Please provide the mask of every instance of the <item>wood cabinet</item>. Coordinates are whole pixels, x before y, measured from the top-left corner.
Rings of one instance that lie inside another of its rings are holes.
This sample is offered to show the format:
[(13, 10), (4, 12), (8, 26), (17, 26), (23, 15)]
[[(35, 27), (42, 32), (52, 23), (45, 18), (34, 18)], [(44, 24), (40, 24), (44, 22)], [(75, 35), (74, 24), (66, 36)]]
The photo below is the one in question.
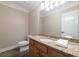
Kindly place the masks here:
[(53, 57), (64, 57), (66, 56), (60, 53), (54, 49), (50, 48), (48, 48), (48, 56)]
[(33, 46), (30, 46), (29, 52), (30, 50), (29, 55), (32, 57), (38, 57), (39, 55), (39, 50)]
[(30, 41), (29, 48), (29, 56), (34, 57), (72, 57), (73, 55), (68, 54), (58, 50), (54, 48), (48, 46), (44, 44), (39, 42), (32, 39), (28, 40)]
[(35, 47), (37, 48), (44, 53), (47, 53), (47, 47), (42, 44), (38, 42), (35, 42)]
[(43, 45), (42, 44), (35, 41), (31, 39), (30, 38), (29, 50), (29, 56), (33, 57), (36, 56), (36, 57), (41, 56), (39, 57), (48, 56), (46, 55), (47, 53), (47, 47)]
[(38, 57), (39, 55), (39, 49), (34, 46), (34, 42), (35, 43), (33, 40), (30, 40), (29, 51), (29, 56), (34, 57)]

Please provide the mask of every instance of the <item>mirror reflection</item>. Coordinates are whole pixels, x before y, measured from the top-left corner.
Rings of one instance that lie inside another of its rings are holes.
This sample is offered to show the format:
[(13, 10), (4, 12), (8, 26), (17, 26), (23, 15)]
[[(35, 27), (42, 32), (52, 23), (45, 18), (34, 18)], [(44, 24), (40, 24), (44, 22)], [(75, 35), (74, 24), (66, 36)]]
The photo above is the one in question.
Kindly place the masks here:
[(78, 21), (79, 17), (78, 19), (79, 14), (79, 10), (78, 6), (79, 2), (77, 1), (42, 1), (41, 4), (41, 12), (40, 10), (41, 18), (40, 16), (41, 21), (40, 19), (41, 25), (41, 33), (43, 34), (47, 34), (55, 36), (59, 36), (71, 38), (78, 38), (79, 36), (79, 19)]

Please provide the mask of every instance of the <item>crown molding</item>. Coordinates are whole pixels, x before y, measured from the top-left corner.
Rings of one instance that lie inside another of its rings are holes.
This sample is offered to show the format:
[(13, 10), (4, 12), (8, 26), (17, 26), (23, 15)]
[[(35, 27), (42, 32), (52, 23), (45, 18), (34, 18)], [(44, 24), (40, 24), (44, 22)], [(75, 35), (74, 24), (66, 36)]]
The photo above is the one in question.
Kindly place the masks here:
[(29, 13), (29, 11), (21, 7), (16, 5), (17, 4), (13, 4), (8, 2), (0, 2), (0, 4), (13, 8), (18, 10), (21, 11), (28, 13)]

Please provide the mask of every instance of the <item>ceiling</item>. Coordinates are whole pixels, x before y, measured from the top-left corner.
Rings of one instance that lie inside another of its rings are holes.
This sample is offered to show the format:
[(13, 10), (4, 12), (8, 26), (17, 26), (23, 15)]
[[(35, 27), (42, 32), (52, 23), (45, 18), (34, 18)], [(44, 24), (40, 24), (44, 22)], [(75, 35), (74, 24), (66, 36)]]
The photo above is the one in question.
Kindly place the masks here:
[[(27, 12), (27, 13), (32, 11), (34, 9), (40, 6), (41, 2), (42, 1), (6, 1), (2, 2), (4, 1), (0, 1), (0, 5), (1, 4), (5, 5), (9, 7), (15, 8), (22, 11)], [(77, 2), (72, 1), (74, 2), (68, 2), (62, 6), (59, 7), (54, 9), (55, 10), (48, 11), (42, 10), (40, 14), (42, 15), (40, 16), (45, 16), (49, 14), (54, 13), (60, 11), (61, 11), (70, 7), (74, 7), (78, 5), (79, 4), (78, 0)]]
[(39, 6), (40, 6), (40, 1), (3, 1), (5, 2), (0, 2), (2, 4), (6, 5), (10, 7), (16, 8), (26, 12), (30, 12), (31, 11), (35, 8)]

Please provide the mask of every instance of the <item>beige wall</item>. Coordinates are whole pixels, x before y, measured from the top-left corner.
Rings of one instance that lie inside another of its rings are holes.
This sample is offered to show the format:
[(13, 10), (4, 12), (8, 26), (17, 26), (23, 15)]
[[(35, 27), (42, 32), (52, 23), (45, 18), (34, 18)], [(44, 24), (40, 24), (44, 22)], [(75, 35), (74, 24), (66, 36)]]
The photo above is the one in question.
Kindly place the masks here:
[(39, 34), (40, 30), (40, 9), (38, 8), (36, 8), (30, 12), (29, 15), (29, 34)]
[(26, 36), (27, 33), (28, 35), (28, 14), (24, 12), (22, 12), (18, 10), (11, 8), (10, 8), (6, 6), (4, 6), (0, 4), (0, 49), (5, 48), (10, 46), (17, 45), (17, 42), (22, 41)]
[(51, 12), (52, 13), (46, 16), (42, 17), (41, 18), (41, 22), (42, 24), (41, 29), (41, 33), (44, 34), (48, 34), (58, 36), (62, 35), (61, 34), (61, 17), (63, 13), (70, 12), (74, 10), (78, 10), (78, 6), (77, 6), (75, 7), (74, 7), (62, 10), (63, 11), (53, 13)]

